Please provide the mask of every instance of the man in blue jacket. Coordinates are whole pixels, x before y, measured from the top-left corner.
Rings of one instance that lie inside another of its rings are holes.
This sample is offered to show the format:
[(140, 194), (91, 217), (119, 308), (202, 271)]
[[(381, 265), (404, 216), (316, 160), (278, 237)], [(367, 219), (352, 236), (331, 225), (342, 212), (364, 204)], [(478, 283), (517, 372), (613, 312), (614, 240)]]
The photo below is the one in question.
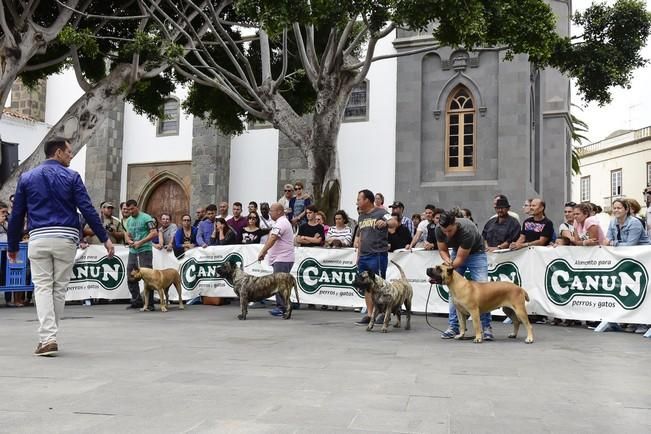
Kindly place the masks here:
[(77, 210), (78, 208), (86, 221), (105, 247), (109, 258), (114, 255), (114, 247), (97, 213), (92, 205), (86, 189), (78, 173), (68, 168), (73, 155), (70, 143), (64, 138), (55, 138), (45, 143), (45, 153), (47, 160), (34, 169), (23, 174), (18, 183), (8, 229), (8, 260), (15, 262), (23, 229), (26, 214), (29, 233), (28, 255), (31, 266), (32, 279), (35, 286), (34, 297), (39, 323), (39, 343), (34, 354), (41, 356), (51, 356), (56, 354), (58, 350), (57, 338), (58, 324), (63, 314), (65, 303), (66, 289), (70, 279), (80, 234), (80, 220)]

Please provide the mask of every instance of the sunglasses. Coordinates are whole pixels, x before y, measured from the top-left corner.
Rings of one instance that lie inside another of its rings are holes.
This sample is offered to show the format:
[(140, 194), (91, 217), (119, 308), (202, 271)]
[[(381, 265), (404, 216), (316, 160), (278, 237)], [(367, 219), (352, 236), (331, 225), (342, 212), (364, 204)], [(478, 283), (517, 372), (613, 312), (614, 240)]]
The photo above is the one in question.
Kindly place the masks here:
[(182, 219), (182, 221), (186, 222), (190, 222), (192, 220), (190, 219)]
[(284, 192), (291, 192), (294, 190), (289, 189), (285, 189)]
[(255, 217), (251, 216), (253, 217), (248, 217), (248, 220), (257, 220), (257, 217)]
[(300, 187), (295, 187), (295, 190), (301, 190), (304, 188)]

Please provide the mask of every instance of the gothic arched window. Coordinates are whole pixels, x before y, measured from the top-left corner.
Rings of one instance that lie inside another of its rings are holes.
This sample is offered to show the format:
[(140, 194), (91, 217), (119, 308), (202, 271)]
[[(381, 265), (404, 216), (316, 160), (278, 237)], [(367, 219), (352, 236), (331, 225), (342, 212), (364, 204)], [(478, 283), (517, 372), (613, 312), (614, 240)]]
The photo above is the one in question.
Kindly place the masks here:
[(446, 172), (457, 172), (474, 171), (476, 163), (476, 105), (469, 90), (464, 86), (461, 85), (454, 89), (449, 98), (446, 110), (446, 123), (445, 164)]

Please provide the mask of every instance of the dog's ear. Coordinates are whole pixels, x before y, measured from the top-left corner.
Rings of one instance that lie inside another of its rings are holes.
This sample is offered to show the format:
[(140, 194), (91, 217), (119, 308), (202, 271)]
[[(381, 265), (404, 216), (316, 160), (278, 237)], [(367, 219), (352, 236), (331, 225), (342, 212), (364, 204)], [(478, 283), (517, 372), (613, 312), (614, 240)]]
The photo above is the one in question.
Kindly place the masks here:
[(448, 276), (452, 276), (452, 275), (454, 271), (454, 267), (453, 269), (451, 265), (450, 265), (448, 269), (447, 268), (447, 272)]

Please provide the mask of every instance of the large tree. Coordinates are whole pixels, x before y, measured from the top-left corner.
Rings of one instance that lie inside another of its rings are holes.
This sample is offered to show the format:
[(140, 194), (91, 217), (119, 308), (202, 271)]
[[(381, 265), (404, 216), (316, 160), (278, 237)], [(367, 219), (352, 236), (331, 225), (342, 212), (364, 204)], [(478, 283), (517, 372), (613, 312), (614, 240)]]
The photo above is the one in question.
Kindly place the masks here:
[[(43, 147), (45, 142), (55, 136), (63, 136), (71, 140), (74, 155), (89, 141), (105, 120), (107, 114), (122, 100), (129, 100), (138, 112), (154, 118), (162, 115), (161, 108), (164, 97), (173, 92), (177, 82), (169, 71), (170, 59), (180, 54), (176, 39), (180, 31), (169, 32), (164, 40), (160, 38), (158, 30), (136, 0), (127, 0), (118, 2), (93, 1), (83, 10), (75, 9), (69, 23), (50, 44), (46, 52), (32, 58), (18, 75), (26, 85), (32, 85), (51, 74), (71, 67), (84, 94), (70, 106), (61, 118), (50, 130), (36, 149), (12, 174), (0, 188), (0, 197), (6, 197), (14, 191), (20, 175), (41, 163), (44, 158)], [(184, 15), (192, 22), (192, 11)]]
[[(633, 69), (646, 63), (639, 55), (649, 33), (650, 18), (642, 1), (620, 0), (610, 7), (599, 4), (574, 17), (574, 21), (585, 29), (585, 34), (573, 38), (561, 37), (555, 31), (555, 18), (549, 6), (542, 0), (165, 0), (141, 0), (164, 31), (180, 28), (184, 21), (173, 18), (166, 10), (183, 8), (197, 13), (196, 19), (210, 29), (201, 37), (191, 30), (183, 34), (181, 40), (192, 47), (185, 56), (178, 58), (175, 67), (178, 72), (197, 83), (186, 106), (196, 115), (204, 117), (229, 133), (241, 131), (246, 118), (255, 118), (269, 122), (287, 136), (304, 153), (309, 165), (315, 195), (322, 196), (324, 208), (336, 206), (339, 200), (339, 171), (336, 142), (346, 104), (353, 88), (365, 79), (372, 63), (383, 59), (433, 50), (441, 46), (463, 47), (468, 50), (496, 49), (505, 51), (507, 60), (517, 53), (526, 53), (530, 61), (539, 67), (555, 67), (577, 79), (579, 89), (587, 99), (605, 103), (609, 101), (609, 87), (628, 85)], [(398, 28), (431, 32), (436, 43), (417, 49), (392, 55), (375, 55), (378, 41), (393, 34)], [(211, 99), (197, 97), (208, 94), (206, 88), (213, 88)]]
[[(33, 59), (39, 55), (44, 55), (52, 43), (56, 41), (59, 34), (73, 17), (75, 8), (82, 13), (91, 2), (87, 0), (70, 0), (66, 2), (32, 0), (28, 1), (0, 0), (0, 107), (4, 107), (12, 85), (16, 79)], [(3, 115), (0, 109), (0, 117)]]

